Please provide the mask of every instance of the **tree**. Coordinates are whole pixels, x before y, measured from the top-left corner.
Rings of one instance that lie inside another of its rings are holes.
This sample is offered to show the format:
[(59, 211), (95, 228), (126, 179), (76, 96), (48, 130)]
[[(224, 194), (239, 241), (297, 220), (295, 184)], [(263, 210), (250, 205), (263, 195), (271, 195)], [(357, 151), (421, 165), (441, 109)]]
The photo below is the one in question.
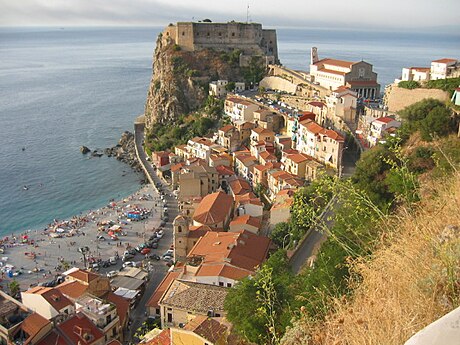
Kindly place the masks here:
[(20, 289), (20, 285), (16, 280), (12, 280), (8, 285), (8, 287), (10, 291), (10, 295), (13, 297), (17, 295), (19, 293)]
[(450, 131), (450, 112), (448, 108), (444, 106), (439, 106), (432, 109), (421, 123), (420, 128), (421, 136), (423, 140), (427, 141), (431, 141), (435, 136), (439, 136), (438, 137), (447, 135)]
[(291, 237), (290, 233), (291, 231), (289, 224), (290, 223), (283, 222), (282, 223), (278, 223), (270, 234), (270, 237), (273, 242), (279, 247), (284, 249), (290, 243)]
[(290, 322), (292, 316), (289, 305), (294, 298), (293, 294), (294, 290), (290, 288), (294, 281), (294, 275), (290, 271), (285, 250), (278, 250), (268, 259), (256, 273), (254, 277), (248, 277), (239, 282), (234, 288), (229, 290), (225, 302), (225, 309), (227, 312), (227, 317), (232, 323), (236, 331), (243, 336), (249, 341), (259, 344), (277, 344), (285, 328)]
[(427, 116), (429, 112), (435, 108), (441, 106), (441, 107), (445, 105), (440, 101), (435, 99), (429, 98), (418, 102), (411, 105), (405, 108), (400, 112), (400, 116), (405, 120), (412, 122), (423, 120)]
[(235, 82), (229, 82), (225, 87), (225, 88), (228, 92), (232, 92), (235, 88), (236, 85)]

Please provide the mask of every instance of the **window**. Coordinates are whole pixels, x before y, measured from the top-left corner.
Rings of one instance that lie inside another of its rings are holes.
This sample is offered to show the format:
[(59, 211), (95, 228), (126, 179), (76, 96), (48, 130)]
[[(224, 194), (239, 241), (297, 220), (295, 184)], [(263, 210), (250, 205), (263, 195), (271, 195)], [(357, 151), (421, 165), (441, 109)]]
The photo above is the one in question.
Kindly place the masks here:
[(167, 321), (168, 323), (172, 323), (173, 317), (172, 313), (168, 313), (167, 316)]
[(210, 35), (209, 31), (207, 34), (208, 38)]
[(219, 286), (224, 286), (224, 283), (223, 282), (219, 282)]
[(231, 287), (233, 285), (231, 283), (227, 283), (227, 287)]
[(184, 30), (182, 33), (182, 36), (186, 35), (185, 34)]
[(178, 226), (178, 232), (182, 232), (182, 226)]
[(235, 35), (234, 31), (232, 34), (232, 37), (236, 36)]

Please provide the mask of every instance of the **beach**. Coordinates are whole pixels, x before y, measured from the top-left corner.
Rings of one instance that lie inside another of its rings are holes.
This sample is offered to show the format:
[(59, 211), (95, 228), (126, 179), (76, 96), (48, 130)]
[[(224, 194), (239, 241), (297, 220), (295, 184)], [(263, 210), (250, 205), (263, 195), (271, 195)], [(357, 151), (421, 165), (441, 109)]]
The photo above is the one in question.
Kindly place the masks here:
[[(160, 217), (164, 205), (154, 187), (147, 184), (135, 193), (121, 200), (116, 201), (112, 200), (105, 207), (79, 215), (67, 220), (55, 220), (44, 229), (38, 230), (29, 230), (20, 234), (12, 234), (3, 238), (3, 252), (0, 263), (1, 279), (1, 285), (4, 291), (8, 291), (8, 284), (14, 280), (20, 283), (21, 290), (25, 290), (34, 285), (51, 281), (68, 268), (75, 267), (84, 268), (83, 257), (80, 249), (85, 247), (87, 262), (92, 264), (98, 261), (108, 260), (110, 257), (117, 256), (121, 259), (124, 251), (128, 248), (134, 247), (148, 239), (160, 225), (161, 221)], [(140, 220), (128, 219), (128, 212), (132, 218), (145, 218)]]

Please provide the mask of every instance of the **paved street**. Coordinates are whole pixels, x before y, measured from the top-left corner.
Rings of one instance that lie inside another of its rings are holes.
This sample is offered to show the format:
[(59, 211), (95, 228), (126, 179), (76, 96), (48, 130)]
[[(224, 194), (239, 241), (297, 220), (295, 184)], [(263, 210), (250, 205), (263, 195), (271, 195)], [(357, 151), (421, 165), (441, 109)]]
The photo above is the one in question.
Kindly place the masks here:
[[(144, 136), (143, 126), (137, 125), (135, 132), (136, 136), (135, 138), (140, 158), (150, 175), (155, 184), (159, 186), (158, 190), (164, 192), (166, 203), (164, 204), (168, 209), (169, 220), (164, 227), (165, 233), (159, 244), (158, 249), (152, 251), (161, 256), (171, 246), (173, 237), (172, 232), (172, 222), (177, 215), (179, 210), (177, 201), (173, 195), (169, 186), (157, 176), (143, 149), (142, 144)], [(129, 342), (136, 331), (146, 319), (146, 304), (157, 287), (166, 274), (168, 268), (162, 260), (154, 262), (154, 268), (149, 274), (149, 279), (144, 293), (137, 306), (131, 312), (130, 318), (132, 323), (129, 328), (126, 340)], [(163, 204), (158, 198), (160, 204), (157, 212), (161, 212)], [(159, 193), (154, 196), (159, 198)]]

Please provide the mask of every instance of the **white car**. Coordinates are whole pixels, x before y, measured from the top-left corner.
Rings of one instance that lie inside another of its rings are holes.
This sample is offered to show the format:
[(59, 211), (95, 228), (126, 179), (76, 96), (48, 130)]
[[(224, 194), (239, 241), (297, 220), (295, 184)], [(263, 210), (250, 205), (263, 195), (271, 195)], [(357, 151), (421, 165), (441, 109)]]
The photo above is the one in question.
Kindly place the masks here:
[(111, 271), (107, 273), (107, 277), (109, 278), (112, 278), (118, 275), (118, 271)]
[(129, 261), (125, 262), (122, 266), (123, 268), (130, 267), (137, 267), (137, 263), (132, 261)]
[(164, 235), (164, 230), (159, 230), (161, 231), (156, 232), (156, 237), (158, 238), (162, 238)]

